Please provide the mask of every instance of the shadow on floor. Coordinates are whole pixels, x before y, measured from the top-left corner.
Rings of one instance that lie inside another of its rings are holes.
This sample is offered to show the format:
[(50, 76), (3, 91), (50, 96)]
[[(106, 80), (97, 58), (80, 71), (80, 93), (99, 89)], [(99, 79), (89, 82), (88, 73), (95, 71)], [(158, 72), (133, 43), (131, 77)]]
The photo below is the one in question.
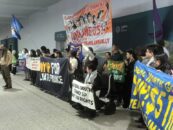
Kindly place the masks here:
[(6, 89), (3, 91), (11, 92), (15, 92), (22, 91), (22, 89), (14, 88), (10, 88), (12, 89)]
[(95, 123), (106, 126), (111, 126), (119, 122), (120, 121), (126, 120), (124, 121), (126, 121), (130, 119), (129, 114), (129, 110), (121, 109), (117, 109), (115, 113), (116, 114), (110, 115), (104, 115), (104, 113), (99, 113), (99, 118), (95, 118), (94, 121)]
[[(127, 109), (119, 108), (118, 108), (115, 113), (116, 114), (110, 115), (104, 115), (104, 113), (100, 112), (99, 111), (99, 115), (96, 118), (92, 119), (93, 122), (102, 126), (111, 127), (115, 127), (115, 130), (117, 125), (119, 125), (120, 126), (125, 124), (126, 126), (128, 123), (128, 127), (127, 130), (144, 130), (146, 129), (137, 128), (139, 127), (137, 126), (141, 124), (138, 124), (134, 121), (134, 119), (137, 119), (140, 115), (140, 113), (136, 111), (132, 111)], [(82, 117), (80, 118), (84, 118), (86, 117)], [(78, 116), (80, 117), (79, 114)]]

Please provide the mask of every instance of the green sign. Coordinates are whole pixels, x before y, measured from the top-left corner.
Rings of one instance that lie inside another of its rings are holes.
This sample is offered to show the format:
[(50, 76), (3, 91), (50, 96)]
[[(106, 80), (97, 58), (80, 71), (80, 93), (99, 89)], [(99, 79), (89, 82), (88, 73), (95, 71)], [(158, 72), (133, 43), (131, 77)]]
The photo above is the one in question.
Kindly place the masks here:
[(115, 81), (118, 82), (124, 82), (125, 78), (125, 66), (124, 62), (114, 61), (110, 61), (112, 60), (108, 61), (107, 67), (108, 71), (112, 74)]

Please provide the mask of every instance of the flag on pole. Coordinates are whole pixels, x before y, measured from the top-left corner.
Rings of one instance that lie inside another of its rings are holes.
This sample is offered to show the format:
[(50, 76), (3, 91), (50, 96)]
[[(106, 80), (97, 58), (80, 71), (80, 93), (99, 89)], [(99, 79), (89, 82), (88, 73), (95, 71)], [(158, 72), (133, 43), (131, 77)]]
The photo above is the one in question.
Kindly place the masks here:
[(14, 37), (18, 39), (21, 39), (20, 32), (19, 34), (20, 30), (24, 27), (23, 26), (17, 18), (13, 15), (12, 16), (11, 25), (11, 29), (12, 37)]
[(156, 3), (156, 0), (153, 0), (153, 23), (154, 35), (153, 33), (155, 41), (158, 41), (162, 39), (163, 37), (163, 30), (162, 23), (159, 12), (158, 11)]

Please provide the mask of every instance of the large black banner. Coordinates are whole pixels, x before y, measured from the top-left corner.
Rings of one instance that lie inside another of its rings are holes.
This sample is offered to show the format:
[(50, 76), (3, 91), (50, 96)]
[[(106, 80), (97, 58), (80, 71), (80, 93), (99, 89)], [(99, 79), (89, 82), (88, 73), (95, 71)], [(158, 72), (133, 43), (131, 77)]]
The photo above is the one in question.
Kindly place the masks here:
[(40, 88), (44, 89), (53, 94), (63, 99), (67, 97), (68, 96), (69, 84), (68, 64), (68, 60), (64, 58), (56, 59), (44, 57), (41, 57), (40, 60), (40, 72), (38, 76), (37, 77), (37, 84)]

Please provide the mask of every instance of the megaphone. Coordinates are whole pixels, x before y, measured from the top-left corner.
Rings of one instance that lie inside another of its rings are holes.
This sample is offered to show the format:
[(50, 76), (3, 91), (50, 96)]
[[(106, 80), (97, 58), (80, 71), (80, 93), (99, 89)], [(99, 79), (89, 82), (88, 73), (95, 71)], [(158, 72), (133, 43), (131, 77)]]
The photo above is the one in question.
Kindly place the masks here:
[(90, 61), (94, 60), (95, 56), (93, 53), (87, 46), (83, 45), (82, 46), (84, 52), (85, 50), (86, 58), (88, 55), (89, 59), (90, 60), (92, 60)]

